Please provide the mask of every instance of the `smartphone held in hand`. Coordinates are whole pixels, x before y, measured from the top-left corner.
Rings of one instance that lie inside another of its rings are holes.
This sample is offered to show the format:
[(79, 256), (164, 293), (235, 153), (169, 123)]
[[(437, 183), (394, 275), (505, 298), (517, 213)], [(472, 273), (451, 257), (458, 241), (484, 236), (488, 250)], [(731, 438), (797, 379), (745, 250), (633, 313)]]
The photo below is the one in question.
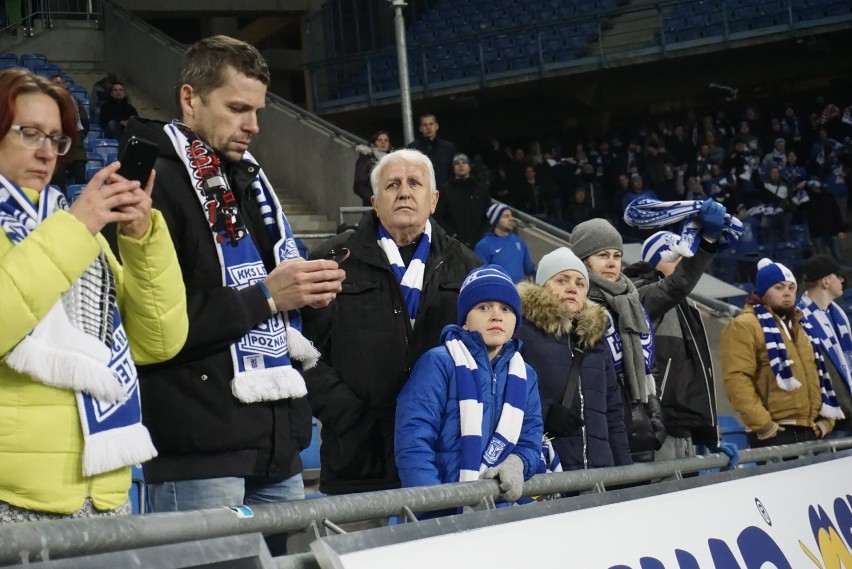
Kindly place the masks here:
[(119, 160), (121, 165), (117, 173), (126, 179), (138, 181), (143, 187), (147, 183), (159, 152), (157, 145), (144, 139), (133, 136), (131, 136), (126, 144)]

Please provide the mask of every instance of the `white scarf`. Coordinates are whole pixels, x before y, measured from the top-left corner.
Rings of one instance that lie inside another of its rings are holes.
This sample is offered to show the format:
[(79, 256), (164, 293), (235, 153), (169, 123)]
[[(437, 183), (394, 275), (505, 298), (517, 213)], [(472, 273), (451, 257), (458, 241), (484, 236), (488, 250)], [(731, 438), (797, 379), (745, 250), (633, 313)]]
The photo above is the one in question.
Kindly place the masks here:
[[(136, 368), (130, 354), (127, 336), (122, 324), (116, 302), (114, 280), (105, 254), (102, 250), (100, 255), (60, 298), (47, 314), (35, 327), (6, 357), (6, 363), (12, 368), (43, 384), (75, 391), (84, 439), (82, 470), (84, 476), (91, 476), (149, 460), (157, 455), (147, 430), (141, 423), (141, 409)], [(50, 214), (68, 208), (62, 193), (50, 186), (42, 190), (37, 209), (20, 188), (0, 176), (0, 226), (13, 243), (17, 244), (28, 237)]]

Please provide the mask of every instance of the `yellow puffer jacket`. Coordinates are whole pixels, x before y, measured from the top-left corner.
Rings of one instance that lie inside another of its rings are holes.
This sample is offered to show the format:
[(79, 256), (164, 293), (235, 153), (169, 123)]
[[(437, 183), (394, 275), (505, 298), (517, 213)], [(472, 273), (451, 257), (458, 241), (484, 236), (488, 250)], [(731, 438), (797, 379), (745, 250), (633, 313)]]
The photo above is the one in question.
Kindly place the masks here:
[[(103, 249), (107, 253), (116, 281), (119, 310), (130, 341), (131, 353), (137, 364), (152, 363), (172, 358), (184, 344), (188, 328), (184, 287), (180, 270), (167, 227), (160, 213), (154, 210), (150, 232), (140, 240), (118, 236), (123, 265), (119, 265), (102, 236), (93, 238), (84, 224), (66, 212), (55, 212), (23, 241), (16, 246), (0, 231), (0, 331), (0, 439), (0, 501), (31, 510), (67, 514), (77, 511), (88, 495), (97, 509), (105, 510), (117, 508), (126, 501), (130, 483), (130, 468), (126, 467), (91, 477), (82, 475), (83, 434), (74, 391), (47, 386), (9, 368), (4, 357), (26, 336)], [(35, 193), (27, 191), (31, 200), (37, 200)]]
[(822, 400), (814, 353), (811, 343), (800, 323), (801, 313), (797, 308), (791, 332), (792, 339), (785, 333), (776, 316), (776, 323), (781, 333), (792, 367), (793, 376), (803, 384), (793, 391), (785, 391), (779, 387), (769, 362), (764, 333), (752, 306), (746, 306), (743, 313), (738, 316), (723, 329), (720, 339), (720, 352), (725, 391), (732, 405), (740, 415), (746, 427), (762, 439), (774, 436), (778, 425), (794, 425), (811, 428), (818, 420), (824, 432), (829, 433), (835, 421), (819, 416)]

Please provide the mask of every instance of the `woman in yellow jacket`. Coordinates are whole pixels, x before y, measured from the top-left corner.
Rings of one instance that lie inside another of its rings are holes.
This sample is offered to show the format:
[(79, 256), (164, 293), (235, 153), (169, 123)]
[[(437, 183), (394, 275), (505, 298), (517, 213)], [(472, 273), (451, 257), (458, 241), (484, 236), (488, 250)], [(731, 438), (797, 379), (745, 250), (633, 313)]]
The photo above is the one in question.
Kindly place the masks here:
[(812, 342), (801, 323), (801, 311), (796, 308), (796, 281), (789, 269), (781, 264), (763, 258), (758, 265), (756, 288), (743, 312), (723, 329), (720, 340), (720, 353), (726, 394), (749, 431), (749, 442), (752, 447), (802, 442), (822, 438), (832, 430), (836, 418), (842, 417), (825, 370), (820, 371)]
[[(76, 132), (75, 106), (68, 92), (25, 70), (0, 71), (0, 331), (0, 523), (72, 516), (112, 515), (129, 512), (130, 465), (157, 455), (140, 417), (139, 392), (134, 361), (141, 364), (166, 360), (176, 354), (185, 341), (188, 325), (181, 273), (163, 217), (151, 207), (152, 174), (145, 188), (116, 174), (117, 162), (96, 173), (70, 209), (60, 191), (47, 185), (58, 162), (73, 145)], [(117, 223), (121, 266), (99, 233), (107, 223)]]

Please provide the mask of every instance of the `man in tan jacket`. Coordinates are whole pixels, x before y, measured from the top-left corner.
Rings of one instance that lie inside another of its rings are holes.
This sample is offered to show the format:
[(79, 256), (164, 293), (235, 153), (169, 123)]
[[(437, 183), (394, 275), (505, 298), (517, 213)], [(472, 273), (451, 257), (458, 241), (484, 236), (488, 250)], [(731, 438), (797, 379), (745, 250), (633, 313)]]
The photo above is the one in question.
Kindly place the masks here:
[(822, 438), (833, 429), (830, 406), (824, 405), (814, 348), (801, 323), (802, 313), (796, 306), (796, 281), (790, 270), (782, 264), (763, 259), (758, 264), (756, 287), (743, 312), (723, 329), (720, 341), (722, 369), (726, 394), (749, 431), (749, 442), (752, 447), (794, 443)]

